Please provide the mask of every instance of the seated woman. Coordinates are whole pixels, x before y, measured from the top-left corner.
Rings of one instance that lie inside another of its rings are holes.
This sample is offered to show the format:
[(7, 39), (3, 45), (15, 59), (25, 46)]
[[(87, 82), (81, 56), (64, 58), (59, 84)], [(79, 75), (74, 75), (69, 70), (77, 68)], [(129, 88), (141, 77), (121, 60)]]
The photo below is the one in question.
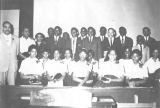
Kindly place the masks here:
[(145, 66), (148, 70), (149, 75), (150, 74), (154, 74), (155, 71), (160, 68), (160, 63), (159, 56), (159, 52), (158, 48), (156, 48), (153, 50), (152, 57), (144, 64), (144, 68)]
[(65, 75), (64, 82), (64, 86), (72, 86), (71, 82), (72, 84), (72, 75), (74, 70), (75, 62), (72, 58), (72, 50), (69, 48), (67, 48), (64, 53), (64, 57), (65, 57), (62, 61), (62, 62), (64, 65), (66, 74)]
[(79, 61), (76, 62), (74, 67), (72, 68), (74, 68), (73, 75), (73, 81), (76, 82), (72, 85), (74, 86), (79, 85), (79, 86), (83, 86), (88, 84), (92, 82), (93, 81), (87, 81), (89, 76), (90, 70), (88, 65), (87, 62), (86, 57), (87, 59), (87, 53), (85, 49), (82, 49), (79, 54)]
[(87, 62), (91, 70), (93, 70), (93, 67), (94, 69), (96, 65), (98, 68), (98, 60), (97, 62), (94, 58), (95, 55), (93, 50), (89, 50), (87, 54), (88, 55), (87, 58)]
[(125, 49), (124, 47), (124, 51), (123, 58), (119, 60), (119, 63), (125, 67), (128, 63), (132, 62), (131, 55), (132, 52), (130, 48), (126, 47)]
[(125, 66), (125, 73), (127, 80), (127, 84), (128, 82), (129, 86), (135, 87), (133, 86), (140, 86), (146, 82), (146, 78), (148, 77), (147, 69), (143, 67), (143, 63), (142, 65), (141, 60), (142, 55), (140, 51), (138, 49), (134, 49), (136, 50), (133, 50), (131, 55), (132, 61), (133, 62), (127, 63), (129, 64)]
[(54, 57), (51, 61), (49, 65), (46, 66), (48, 67), (46, 67), (48, 71), (48, 77), (49, 83), (48, 81), (48, 86), (55, 87), (62, 87), (63, 85), (63, 80), (65, 75), (65, 71), (64, 64), (63, 64), (61, 59), (60, 58), (61, 55), (60, 50), (56, 49), (53, 54)]
[(48, 49), (44, 49), (42, 53), (42, 58), (39, 60), (41, 64), (44, 74), (45, 73), (48, 71), (46, 67), (48, 66), (46, 65), (50, 65), (51, 60), (49, 58), (50, 53)]
[[(33, 80), (38, 80), (38, 77), (41, 76), (43, 71), (42, 70), (41, 65), (40, 67), (39, 62), (37, 58), (36, 59), (37, 53), (37, 47), (35, 45), (31, 45), (28, 50), (30, 56), (22, 61), (21, 65), (19, 70), (21, 79), (25, 80), (26, 82), (22, 82), (24, 83), (27, 84), (25, 83), (30, 84), (35, 82), (36, 81), (32, 82)], [(32, 81), (31, 82), (27, 82), (28, 81)]]
[(103, 50), (103, 55), (104, 57), (100, 59), (99, 60), (100, 65), (101, 63), (105, 62), (105, 59), (107, 55), (108, 51), (109, 50), (105, 50), (104, 52)]
[(123, 85), (124, 75), (124, 69), (122, 65), (121, 65), (117, 59), (117, 54), (115, 50), (114, 49), (110, 49), (108, 52), (106, 60), (107, 61), (103, 63), (100, 67), (99, 73), (100, 79), (101, 80), (105, 83), (109, 83), (107, 84), (105, 85), (107, 86), (121, 86)]
[(73, 70), (72, 69), (74, 66), (75, 62), (72, 58), (72, 50), (69, 48), (67, 48), (64, 53), (64, 57), (65, 57), (62, 61), (62, 62), (65, 66), (66, 70), (67, 73), (71, 74)]

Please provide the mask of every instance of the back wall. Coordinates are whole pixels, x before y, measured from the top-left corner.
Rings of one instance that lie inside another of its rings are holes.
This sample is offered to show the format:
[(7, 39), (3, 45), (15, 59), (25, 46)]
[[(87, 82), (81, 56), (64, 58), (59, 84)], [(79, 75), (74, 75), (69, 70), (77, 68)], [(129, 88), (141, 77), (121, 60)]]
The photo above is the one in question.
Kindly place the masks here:
[(97, 37), (99, 34), (99, 30), (100, 26), (104, 26), (108, 28), (110, 27), (114, 27), (117, 31), (120, 26), (124, 26), (127, 28), (128, 34), (134, 41), (135, 44), (135, 39), (138, 34), (142, 34), (142, 29), (145, 25), (151, 28), (152, 33), (151, 35), (158, 40), (160, 40), (159, 34), (160, 26), (160, 21), (159, 23), (160, 15), (160, 6), (159, 8), (160, 3), (159, 0), (34, 0), (34, 17), (33, 22), (34, 36), (37, 32), (41, 32), (44, 33), (47, 37), (47, 29), (50, 27), (54, 27), (58, 25), (62, 27), (64, 32), (66, 31), (70, 33), (71, 26), (72, 27), (76, 27), (79, 29), (84, 26), (86, 27), (93, 26), (97, 31)]

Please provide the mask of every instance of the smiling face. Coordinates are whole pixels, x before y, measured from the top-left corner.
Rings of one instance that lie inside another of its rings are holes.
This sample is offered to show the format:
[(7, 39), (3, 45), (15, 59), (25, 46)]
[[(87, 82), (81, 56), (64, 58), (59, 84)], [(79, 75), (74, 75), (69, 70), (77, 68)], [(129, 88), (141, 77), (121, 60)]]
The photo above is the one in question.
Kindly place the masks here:
[(116, 59), (117, 55), (115, 50), (111, 50), (108, 55), (110, 61), (116, 61)]
[(48, 59), (49, 55), (50, 54), (46, 51), (44, 51), (43, 54), (42, 54), (44, 59)]
[(29, 53), (31, 58), (35, 58), (37, 55), (37, 50), (33, 48)]
[(7, 35), (11, 34), (11, 24), (9, 23), (5, 23), (3, 26), (3, 32), (6, 36)]
[(79, 55), (80, 61), (85, 61), (87, 56), (86, 52), (82, 51), (82, 53), (81, 51)]
[(114, 30), (113, 29), (109, 29), (108, 32), (108, 36), (110, 37), (114, 37)]
[(140, 57), (141, 56), (136, 53), (133, 53), (132, 55), (132, 59), (135, 64), (138, 63), (139, 63)]
[(54, 53), (54, 58), (55, 60), (59, 60), (60, 58), (60, 52), (57, 50), (55, 50)]
[(76, 29), (72, 29), (71, 32), (72, 37), (74, 38), (78, 36), (77, 30)]
[(71, 54), (70, 50), (66, 50), (65, 53), (65, 57), (66, 59), (70, 59), (71, 58)]

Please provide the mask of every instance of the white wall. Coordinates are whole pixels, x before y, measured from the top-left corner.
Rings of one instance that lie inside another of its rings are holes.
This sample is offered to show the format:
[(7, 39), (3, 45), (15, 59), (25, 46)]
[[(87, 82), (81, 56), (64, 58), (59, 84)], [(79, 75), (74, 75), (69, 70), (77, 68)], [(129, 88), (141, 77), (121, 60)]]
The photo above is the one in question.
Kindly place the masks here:
[(2, 31), (2, 25), (4, 21), (8, 21), (12, 23), (14, 27), (14, 35), (19, 36), (19, 12), (21, 11), (17, 10), (0, 10), (0, 34)]
[(126, 27), (128, 31), (128, 35), (134, 39), (134, 42), (137, 35), (142, 33), (142, 29), (144, 26), (148, 26), (151, 28), (152, 32), (152, 36), (157, 39), (160, 40), (159, 34), (160, 26), (159, 20), (160, 18), (160, 9), (159, 4), (160, 6), (159, 0), (34, 0), (34, 36), (37, 32), (41, 32), (44, 33), (47, 37), (47, 30), (50, 26), (54, 27), (57, 25), (62, 26), (64, 33), (65, 31), (70, 32), (71, 27), (77, 27), (79, 30), (82, 26), (89, 27), (87, 26), (92, 26), (97, 29), (97, 35), (99, 35), (99, 30), (100, 26), (113, 27), (118, 31), (119, 26), (124, 26)]

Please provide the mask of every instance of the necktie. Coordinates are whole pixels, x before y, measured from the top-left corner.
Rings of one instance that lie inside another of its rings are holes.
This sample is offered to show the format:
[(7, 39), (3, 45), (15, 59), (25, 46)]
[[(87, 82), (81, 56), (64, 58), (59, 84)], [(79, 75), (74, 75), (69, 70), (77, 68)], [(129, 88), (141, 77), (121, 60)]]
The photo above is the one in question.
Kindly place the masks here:
[(91, 44), (91, 37), (89, 37), (89, 41)]
[(124, 38), (122, 36), (122, 46), (124, 43)]
[(110, 38), (110, 46), (112, 46), (112, 38)]
[(102, 42), (104, 40), (104, 36), (102, 36)]
[(140, 45), (140, 50), (142, 55), (142, 45)]

